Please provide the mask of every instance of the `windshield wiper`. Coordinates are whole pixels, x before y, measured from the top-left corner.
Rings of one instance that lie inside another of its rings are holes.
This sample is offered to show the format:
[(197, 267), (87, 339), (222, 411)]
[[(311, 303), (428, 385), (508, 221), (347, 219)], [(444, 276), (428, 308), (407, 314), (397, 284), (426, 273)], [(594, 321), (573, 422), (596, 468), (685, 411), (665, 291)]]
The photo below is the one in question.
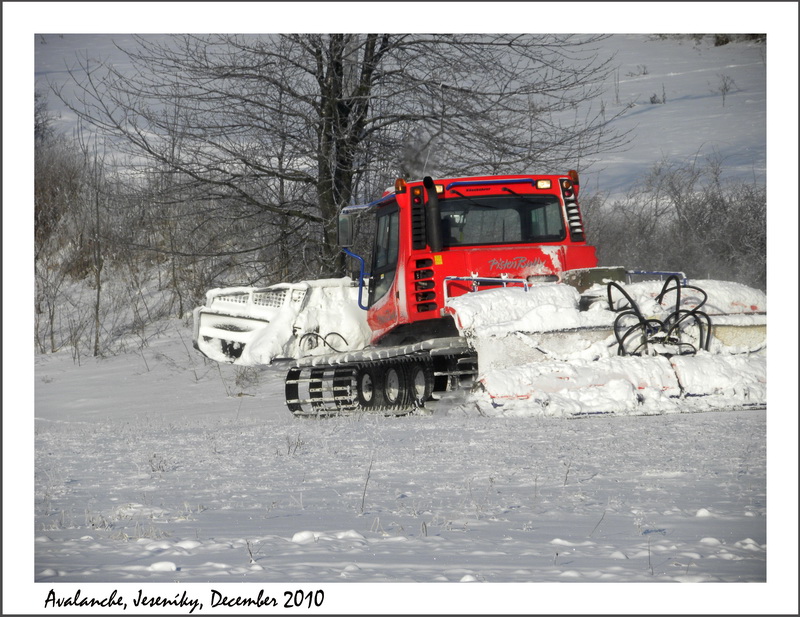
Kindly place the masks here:
[(476, 197), (471, 196), (467, 196), (463, 194), (457, 190), (451, 188), (451, 192), (481, 208), (493, 208), (493, 206), (482, 203), (478, 201)]

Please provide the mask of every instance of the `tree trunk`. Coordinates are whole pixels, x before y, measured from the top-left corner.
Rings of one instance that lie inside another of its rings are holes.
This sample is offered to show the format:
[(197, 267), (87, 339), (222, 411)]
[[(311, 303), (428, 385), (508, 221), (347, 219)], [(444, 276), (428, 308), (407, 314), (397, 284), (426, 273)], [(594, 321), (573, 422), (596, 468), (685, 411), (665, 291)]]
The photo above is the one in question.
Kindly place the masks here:
[(100, 334), (101, 322), (100, 318), (101, 300), (101, 281), (102, 257), (100, 243), (100, 188), (95, 186), (94, 223), (94, 236), (93, 265), (96, 289), (94, 308), (94, 333), (93, 356), (97, 358), (100, 354)]

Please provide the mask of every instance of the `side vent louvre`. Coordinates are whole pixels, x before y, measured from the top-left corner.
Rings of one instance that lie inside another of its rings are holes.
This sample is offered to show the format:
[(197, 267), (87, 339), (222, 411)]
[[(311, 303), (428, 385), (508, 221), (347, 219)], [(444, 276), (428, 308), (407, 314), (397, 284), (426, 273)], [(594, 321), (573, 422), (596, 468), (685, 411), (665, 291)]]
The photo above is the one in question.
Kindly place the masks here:
[(412, 202), (411, 211), (411, 230), (412, 246), (414, 250), (421, 250), (426, 248), (426, 229), (425, 212), (422, 203), (417, 204)]
[(575, 201), (566, 201), (565, 206), (570, 235), (572, 241), (583, 241), (585, 238), (583, 225), (579, 207)]
[(433, 265), (433, 259), (418, 259), (414, 264), (415, 268), (413, 272), (413, 290), (411, 302), (418, 313), (434, 311), (437, 309), (436, 298), (435, 283), (433, 279), (434, 274)]

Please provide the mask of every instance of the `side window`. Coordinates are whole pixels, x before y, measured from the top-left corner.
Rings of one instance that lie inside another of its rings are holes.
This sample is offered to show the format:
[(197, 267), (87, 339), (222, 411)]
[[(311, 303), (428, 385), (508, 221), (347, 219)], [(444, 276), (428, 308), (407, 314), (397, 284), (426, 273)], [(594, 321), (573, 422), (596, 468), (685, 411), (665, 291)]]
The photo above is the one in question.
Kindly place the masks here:
[(377, 223), (369, 297), (369, 305), (373, 304), (387, 293), (394, 279), (398, 257), (399, 247), (399, 210), (395, 207), (379, 215)]
[(541, 204), (541, 206), (531, 209), (531, 235), (533, 240), (546, 241), (559, 240), (564, 238), (564, 227), (561, 212), (560, 204), (555, 200)]
[(375, 253), (374, 266), (373, 270), (378, 270), (396, 263), (398, 252), (398, 210), (394, 211), (386, 215), (380, 217), (377, 222)]

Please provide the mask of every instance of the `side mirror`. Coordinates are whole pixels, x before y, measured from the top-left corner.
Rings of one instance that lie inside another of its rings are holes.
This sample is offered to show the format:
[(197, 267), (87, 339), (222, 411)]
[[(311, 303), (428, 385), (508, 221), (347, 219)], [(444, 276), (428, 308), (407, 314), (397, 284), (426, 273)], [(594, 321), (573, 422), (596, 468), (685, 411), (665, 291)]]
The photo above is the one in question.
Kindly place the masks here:
[(338, 220), (338, 246), (341, 248), (350, 248), (353, 244), (353, 222), (351, 214), (340, 213)]

